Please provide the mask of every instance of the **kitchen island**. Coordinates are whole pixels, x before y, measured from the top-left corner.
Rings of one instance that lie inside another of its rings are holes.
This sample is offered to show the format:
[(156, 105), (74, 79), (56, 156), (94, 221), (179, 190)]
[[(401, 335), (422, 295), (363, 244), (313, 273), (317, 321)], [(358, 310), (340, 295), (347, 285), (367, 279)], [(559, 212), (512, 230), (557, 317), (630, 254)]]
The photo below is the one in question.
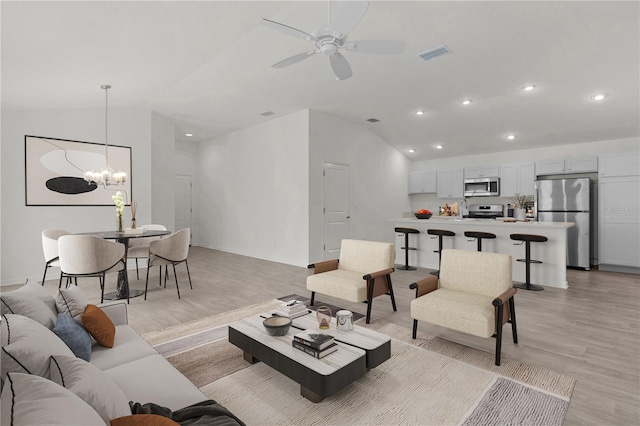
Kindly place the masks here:
[[(410, 236), (409, 245), (418, 249), (409, 251), (409, 265), (433, 269), (438, 269), (438, 244), (438, 237), (427, 234), (428, 229), (443, 229), (455, 232), (455, 237), (443, 237), (443, 249), (450, 248), (475, 251), (477, 247), (477, 240), (463, 236), (465, 231), (476, 231), (489, 232), (496, 235), (496, 239), (482, 239), (482, 251), (507, 254), (513, 257), (513, 280), (517, 282), (525, 282), (525, 263), (515, 261), (525, 257), (525, 245), (510, 239), (510, 235), (515, 233), (543, 235), (549, 239), (545, 243), (531, 243), (531, 258), (544, 263), (531, 265), (531, 283), (549, 287), (568, 288), (566, 276), (567, 242), (567, 229), (576, 225), (571, 222), (508, 222), (498, 219), (465, 219), (454, 217), (435, 216), (430, 219), (399, 218), (392, 220), (396, 227), (407, 227), (419, 230), (420, 234)], [(395, 244), (396, 252), (396, 263), (402, 264), (405, 256), (404, 249), (404, 234), (396, 234)]]

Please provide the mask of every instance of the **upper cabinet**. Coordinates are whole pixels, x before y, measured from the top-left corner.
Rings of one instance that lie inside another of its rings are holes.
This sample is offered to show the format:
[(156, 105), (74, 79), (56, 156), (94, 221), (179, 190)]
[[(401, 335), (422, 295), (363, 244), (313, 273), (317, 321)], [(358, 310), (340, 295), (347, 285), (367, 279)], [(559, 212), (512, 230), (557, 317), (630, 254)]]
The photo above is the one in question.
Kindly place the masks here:
[(467, 179), (479, 178), (488, 177), (500, 177), (500, 166), (485, 166), (483, 167), (470, 167), (464, 169), (464, 178)]
[(462, 198), (464, 193), (464, 173), (463, 169), (453, 169), (451, 170), (439, 170), (437, 173), (437, 190), (438, 198)]
[(415, 171), (409, 173), (408, 186), (408, 194), (432, 193), (437, 193), (436, 178), (436, 171)]
[(517, 193), (525, 195), (533, 195), (535, 188), (535, 167), (534, 163), (514, 163), (510, 164), (504, 164), (501, 166), (500, 193), (500, 197), (513, 197)]
[(543, 175), (562, 174), (596, 172), (598, 171), (598, 157), (589, 157), (589, 158), (558, 160), (549, 160), (536, 162), (535, 171), (537, 176)]
[(604, 177), (627, 176), (636, 176), (640, 175), (640, 155), (637, 153), (605, 155), (600, 157), (600, 176)]

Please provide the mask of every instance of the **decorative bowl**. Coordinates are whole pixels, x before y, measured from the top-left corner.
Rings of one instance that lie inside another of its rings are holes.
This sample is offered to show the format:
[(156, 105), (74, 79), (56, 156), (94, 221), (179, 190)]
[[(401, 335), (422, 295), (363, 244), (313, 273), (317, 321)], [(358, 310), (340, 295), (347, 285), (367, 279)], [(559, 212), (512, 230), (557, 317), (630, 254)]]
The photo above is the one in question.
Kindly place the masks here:
[(421, 214), (415, 213), (416, 218), (419, 219), (428, 219), (432, 217), (432, 214)]
[(274, 336), (281, 336), (286, 335), (291, 326), (292, 322), (290, 318), (278, 316), (273, 316), (268, 318), (263, 321), (263, 325), (269, 335)]

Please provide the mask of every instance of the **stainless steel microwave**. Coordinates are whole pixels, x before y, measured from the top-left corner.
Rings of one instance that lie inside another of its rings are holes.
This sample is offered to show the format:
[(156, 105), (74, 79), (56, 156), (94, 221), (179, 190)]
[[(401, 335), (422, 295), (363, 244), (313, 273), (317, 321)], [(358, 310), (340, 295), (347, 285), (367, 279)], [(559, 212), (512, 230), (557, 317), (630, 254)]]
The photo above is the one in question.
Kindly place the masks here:
[(500, 192), (499, 177), (491, 177), (489, 178), (465, 179), (464, 182), (464, 196), (467, 197), (490, 196), (499, 196)]

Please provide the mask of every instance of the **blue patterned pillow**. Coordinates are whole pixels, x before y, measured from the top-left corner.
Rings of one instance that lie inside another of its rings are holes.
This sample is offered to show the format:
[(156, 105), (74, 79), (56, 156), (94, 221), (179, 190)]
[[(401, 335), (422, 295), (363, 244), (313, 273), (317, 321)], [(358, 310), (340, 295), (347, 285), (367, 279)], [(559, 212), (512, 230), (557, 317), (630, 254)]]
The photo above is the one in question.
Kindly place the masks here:
[(58, 314), (57, 321), (53, 331), (71, 350), (75, 356), (89, 362), (91, 357), (91, 348), (92, 344), (90, 335), (84, 327), (70, 316), (65, 314)]

